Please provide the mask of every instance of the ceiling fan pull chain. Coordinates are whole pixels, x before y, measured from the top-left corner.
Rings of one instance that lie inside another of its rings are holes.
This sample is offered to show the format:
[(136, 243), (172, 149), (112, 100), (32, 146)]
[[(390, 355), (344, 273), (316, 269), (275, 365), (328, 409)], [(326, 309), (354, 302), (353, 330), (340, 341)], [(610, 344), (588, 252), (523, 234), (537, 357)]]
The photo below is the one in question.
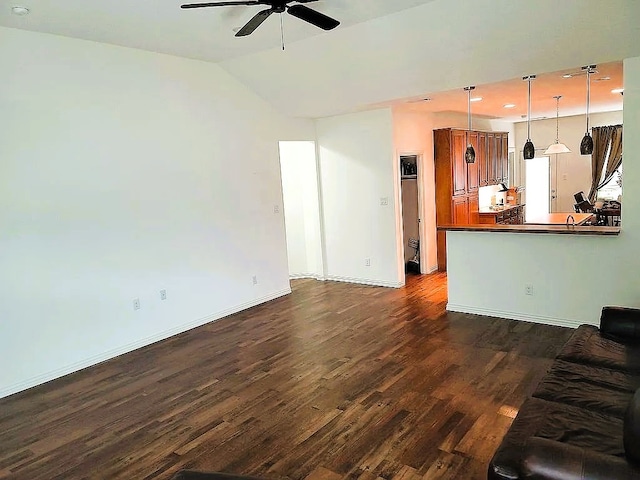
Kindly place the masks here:
[(283, 13), (280, 13), (280, 18), (281, 34), (282, 50), (285, 51), (284, 29), (283, 24)]

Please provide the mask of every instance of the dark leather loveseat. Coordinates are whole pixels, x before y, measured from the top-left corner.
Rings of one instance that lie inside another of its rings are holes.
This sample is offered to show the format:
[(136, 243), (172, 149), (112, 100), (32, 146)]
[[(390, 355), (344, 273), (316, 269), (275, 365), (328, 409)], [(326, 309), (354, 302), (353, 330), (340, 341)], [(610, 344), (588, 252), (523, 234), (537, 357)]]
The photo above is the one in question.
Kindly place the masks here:
[(564, 346), (549, 371), (530, 398), (525, 401), (512, 425), (490, 463), (488, 474), (488, 480), (544, 479), (571, 480), (640, 479), (640, 310), (617, 307), (605, 307), (602, 311), (600, 329), (589, 325), (580, 325)]

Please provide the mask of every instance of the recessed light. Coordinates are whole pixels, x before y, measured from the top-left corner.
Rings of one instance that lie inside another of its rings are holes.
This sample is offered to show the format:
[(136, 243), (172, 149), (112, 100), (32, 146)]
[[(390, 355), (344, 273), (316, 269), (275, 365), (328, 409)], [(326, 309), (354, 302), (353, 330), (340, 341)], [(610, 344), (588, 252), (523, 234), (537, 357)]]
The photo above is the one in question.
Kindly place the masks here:
[(514, 108), (517, 106), (514, 104), (509, 103), (504, 105), (503, 106), (503, 107), (509, 109)]
[(594, 81), (598, 82), (603, 81), (607, 81), (611, 80), (611, 77), (609, 76), (606, 76), (595, 79)]
[(572, 74), (568, 73), (563, 75), (562, 74), (562, 78), (572, 78), (573, 76)]
[(474, 97), (469, 100), (472, 102), (476, 102), (481, 101), (484, 99), (481, 97)]
[(19, 16), (25, 16), (29, 14), (30, 10), (27, 8), (23, 6), (13, 6), (11, 9), (12, 14)]
[(621, 93), (625, 92), (624, 91), (624, 88), (615, 88), (617, 89), (612, 89), (611, 92), (612, 93), (616, 94)]

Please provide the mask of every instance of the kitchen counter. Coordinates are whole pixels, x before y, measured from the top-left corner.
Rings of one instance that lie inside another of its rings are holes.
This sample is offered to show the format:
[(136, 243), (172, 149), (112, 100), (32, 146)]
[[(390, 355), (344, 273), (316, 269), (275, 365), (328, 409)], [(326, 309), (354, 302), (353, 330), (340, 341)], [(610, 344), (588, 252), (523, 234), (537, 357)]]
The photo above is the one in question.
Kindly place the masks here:
[(491, 215), (513, 209), (517, 209), (519, 207), (523, 207), (525, 204), (510, 205), (508, 204), (503, 206), (487, 207), (479, 207), (479, 214), (487, 214)]
[(590, 226), (542, 225), (544, 224), (527, 224), (523, 225), (445, 225), (437, 227), (438, 231), (459, 231), (480, 232), (503, 233), (547, 234), (591, 235), (602, 236), (615, 236), (620, 234), (620, 227)]
[[(562, 213), (552, 213), (540, 215), (526, 221), (525, 224), (530, 225), (566, 225), (569, 216), (573, 216), (574, 225), (578, 226), (583, 225), (593, 217), (593, 214), (589, 213), (560, 212)], [(571, 224), (570, 220), (569, 224)]]

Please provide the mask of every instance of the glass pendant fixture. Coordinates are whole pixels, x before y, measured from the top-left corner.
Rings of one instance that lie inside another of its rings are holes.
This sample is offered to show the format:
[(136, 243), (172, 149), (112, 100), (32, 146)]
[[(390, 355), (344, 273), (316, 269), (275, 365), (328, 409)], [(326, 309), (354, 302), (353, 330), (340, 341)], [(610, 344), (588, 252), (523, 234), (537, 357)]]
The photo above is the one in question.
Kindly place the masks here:
[(523, 148), (523, 155), (525, 160), (529, 160), (535, 158), (535, 148), (531, 140), (530, 129), (531, 131), (531, 81), (535, 79), (536, 75), (523, 76), (523, 80), (528, 81), (528, 93), (527, 128), (527, 140)]
[(590, 106), (590, 75), (595, 72), (596, 65), (583, 66), (581, 70), (586, 70), (587, 80), (587, 96), (586, 119), (586, 131), (585, 135), (582, 139), (580, 146), (580, 151), (581, 155), (591, 155), (593, 151), (593, 140), (591, 136), (590, 128), (589, 124), (590, 120), (589, 116)]
[(555, 143), (551, 144), (545, 151), (544, 154), (547, 155), (554, 154), (571, 153), (571, 150), (564, 144), (559, 142), (559, 100), (563, 97), (559, 95), (554, 97), (557, 103), (556, 124), (556, 136)]
[(467, 145), (465, 153), (465, 159), (466, 163), (470, 164), (475, 162), (476, 154), (472, 144), (470, 143), (469, 138), (469, 134), (471, 130), (472, 126), (471, 111), (471, 91), (475, 89), (475, 86), (470, 86), (464, 88), (468, 95), (468, 130), (466, 134)]

